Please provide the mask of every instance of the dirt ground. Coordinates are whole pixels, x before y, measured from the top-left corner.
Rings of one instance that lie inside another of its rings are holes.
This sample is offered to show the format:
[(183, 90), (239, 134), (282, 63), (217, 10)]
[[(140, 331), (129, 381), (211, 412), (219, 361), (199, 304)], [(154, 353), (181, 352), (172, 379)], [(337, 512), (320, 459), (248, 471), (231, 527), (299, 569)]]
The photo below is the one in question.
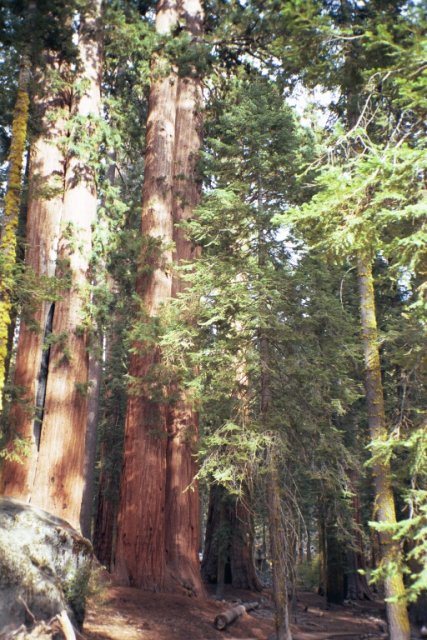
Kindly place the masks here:
[[(88, 640), (220, 640), (268, 640), (274, 637), (273, 612), (270, 595), (267, 591), (257, 594), (250, 592), (226, 589), (224, 601), (218, 601), (211, 597), (200, 599), (170, 594), (157, 594), (124, 587), (108, 586), (102, 594), (89, 602), (84, 629), (84, 637)], [(293, 640), (326, 640), (387, 639), (387, 635), (384, 620), (384, 607), (381, 603), (367, 602), (327, 607), (323, 598), (313, 593), (300, 592), (292, 614)], [(243, 615), (223, 631), (217, 631), (212, 623), (217, 615), (237, 602), (251, 602), (257, 600), (260, 604), (259, 609)]]

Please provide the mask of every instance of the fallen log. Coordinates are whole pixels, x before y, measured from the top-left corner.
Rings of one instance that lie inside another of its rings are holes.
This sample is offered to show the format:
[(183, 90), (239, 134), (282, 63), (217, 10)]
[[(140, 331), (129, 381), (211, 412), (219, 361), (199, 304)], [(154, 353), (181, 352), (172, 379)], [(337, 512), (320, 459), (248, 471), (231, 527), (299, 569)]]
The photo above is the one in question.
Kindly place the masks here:
[(245, 612), (255, 609), (259, 607), (259, 602), (250, 602), (248, 603), (236, 605), (233, 607), (216, 616), (214, 622), (214, 626), (219, 630), (223, 630), (230, 624)]

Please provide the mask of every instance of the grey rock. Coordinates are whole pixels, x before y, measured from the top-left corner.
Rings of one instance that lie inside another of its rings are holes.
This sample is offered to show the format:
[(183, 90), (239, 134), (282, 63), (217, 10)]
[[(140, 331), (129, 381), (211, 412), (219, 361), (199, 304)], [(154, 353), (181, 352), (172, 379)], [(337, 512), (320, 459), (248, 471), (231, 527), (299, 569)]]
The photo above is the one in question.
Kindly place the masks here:
[(90, 542), (84, 538), (65, 521), (35, 507), (7, 497), (0, 497), (0, 633), (6, 627), (25, 625), (30, 629), (37, 622), (49, 620), (65, 609), (73, 625), (80, 626), (83, 622), (86, 596), (93, 555)]

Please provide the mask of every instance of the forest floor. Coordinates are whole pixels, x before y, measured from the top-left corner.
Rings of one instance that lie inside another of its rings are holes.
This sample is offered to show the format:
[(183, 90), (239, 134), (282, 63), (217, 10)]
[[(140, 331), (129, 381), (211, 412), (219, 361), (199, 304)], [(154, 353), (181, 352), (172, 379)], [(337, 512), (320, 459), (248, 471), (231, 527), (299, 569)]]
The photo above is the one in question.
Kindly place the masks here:
[[(170, 594), (157, 594), (124, 587), (107, 586), (101, 595), (89, 601), (83, 633), (86, 640), (221, 640), (267, 640), (274, 637), (273, 611), (271, 597), (267, 589), (262, 594), (226, 588), (224, 600), (219, 601), (212, 597), (200, 599)], [(336, 605), (326, 606), (325, 599), (311, 592), (299, 592), (296, 606), (291, 614), (293, 640), (348, 640), (367, 639), (378, 640), (387, 637), (384, 620), (384, 605), (379, 602), (363, 602), (340, 606)], [(216, 616), (237, 602), (259, 601), (261, 607), (240, 617), (224, 631), (217, 631), (212, 623)]]

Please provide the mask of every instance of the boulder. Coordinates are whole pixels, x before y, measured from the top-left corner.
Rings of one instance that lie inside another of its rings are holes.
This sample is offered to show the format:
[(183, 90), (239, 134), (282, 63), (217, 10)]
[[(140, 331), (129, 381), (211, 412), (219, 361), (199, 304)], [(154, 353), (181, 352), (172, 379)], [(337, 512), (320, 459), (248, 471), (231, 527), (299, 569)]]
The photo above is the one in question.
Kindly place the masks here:
[(0, 497), (0, 637), (7, 637), (11, 629), (26, 626), (29, 630), (44, 621), (49, 621), (56, 616), (68, 616), (72, 623), (79, 628), (83, 622), (86, 596), (93, 557), (91, 544), (65, 521), (31, 505), (6, 497)]

